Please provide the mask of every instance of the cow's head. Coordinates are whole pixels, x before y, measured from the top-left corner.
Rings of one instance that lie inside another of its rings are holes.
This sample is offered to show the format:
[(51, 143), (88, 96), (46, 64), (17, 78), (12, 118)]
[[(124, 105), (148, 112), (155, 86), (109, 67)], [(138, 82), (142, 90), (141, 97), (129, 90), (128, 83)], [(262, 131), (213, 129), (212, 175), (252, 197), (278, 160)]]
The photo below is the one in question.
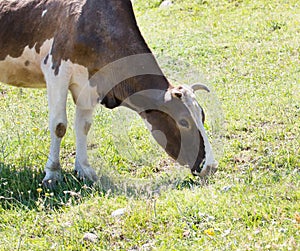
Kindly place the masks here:
[(165, 150), (169, 155), (181, 164), (189, 166), (192, 172), (197, 175), (204, 176), (216, 170), (217, 164), (213, 156), (213, 152), (204, 128), (204, 112), (196, 100), (194, 92), (200, 89), (209, 91), (207, 87), (201, 84), (196, 84), (191, 87), (185, 86), (173, 87), (167, 80), (160, 69), (151, 53), (137, 54), (122, 58), (107, 65), (97, 72), (90, 81), (92, 86), (96, 85), (100, 103), (109, 108), (124, 106), (138, 112), (145, 121), (154, 138)]
[(200, 84), (196, 84), (191, 87), (186, 86), (172, 87), (167, 90), (164, 94), (164, 102), (158, 102), (159, 106), (152, 108), (146, 109), (140, 113), (148, 125), (148, 127), (156, 141), (162, 146), (169, 155), (183, 165), (188, 165), (194, 175), (204, 176), (210, 173), (214, 173), (217, 168), (217, 163), (214, 159), (212, 149), (205, 131), (204, 126), (205, 115), (203, 110), (196, 100), (194, 92), (201, 89), (209, 92), (209, 89), (204, 85)]

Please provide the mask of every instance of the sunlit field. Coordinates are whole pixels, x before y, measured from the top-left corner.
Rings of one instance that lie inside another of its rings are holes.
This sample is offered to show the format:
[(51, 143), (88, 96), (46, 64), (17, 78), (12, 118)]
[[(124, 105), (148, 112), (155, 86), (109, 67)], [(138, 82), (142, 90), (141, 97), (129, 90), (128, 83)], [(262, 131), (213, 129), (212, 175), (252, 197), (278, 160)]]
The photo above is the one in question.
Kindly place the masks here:
[(211, 93), (201, 93), (196, 97), (207, 113), (206, 127), (219, 163), (218, 172), (204, 181), (192, 176), (186, 167), (181, 167), (164, 153), (151, 137), (142, 120), (134, 113), (123, 108), (109, 110), (99, 105), (94, 113), (94, 121), (89, 138), (88, 150), (90, 161), (100, 177), (99, 183), (94, 186), (77, 179), (73, 172), (75, 157), (74, 108), (72, 97), (68, 98), (68, 129), (62, 143), (61, 162), (63, 169), (63, 181), (53, 190), (48, 190), (41, 186), (50, 143), (46, 90), (18, 89), (0, 83), (0, 250), (229, 250), (300, 250), (300, 1), (234, 0), (205, 1), (201, 0), (173, 0), (170, 6), (160, 8), (161, 0), (134, 0), (133, 5), (139, 26), (144, 37), (170, 81), (176, 85), (203, 82), (211, 88)]

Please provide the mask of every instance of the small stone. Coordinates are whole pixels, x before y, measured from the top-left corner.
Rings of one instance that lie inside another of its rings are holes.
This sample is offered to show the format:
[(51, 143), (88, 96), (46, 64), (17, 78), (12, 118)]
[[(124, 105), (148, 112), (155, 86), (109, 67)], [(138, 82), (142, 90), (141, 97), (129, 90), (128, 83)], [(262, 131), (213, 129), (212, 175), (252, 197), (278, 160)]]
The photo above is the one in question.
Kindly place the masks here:
[(226, 237), (227, 236), (231, 233), (231, 229), (228, 229), (224, 231), (222, 235), (222, 237)]
[(144, 244), (143, 244), (141, 249), (144, 250), (152, 250), (153, 247), (151, 243), (146, 243)]
[(255, 235), (257, 235), (261, 233), (260, 229), (256, 229), (254, 232)]
[(231, 190), (231, 186), (226, 186), (222, 188), (223, 193), (224, 192), (229, 192), (227, 191)]
[(70, 221), (69, 221), (62, 223), (62, 227), (70, 227), (74, 224)]
[(280, 228), (279, 231), (281, 233), (286, 233), (287, 231), (288, 230), (284, 228)]
[(83, 240), (88, 241), (94, 243), (96, 243), (98, 239), (98, 236), (92, 233), (85, 233), (83, 239)]
[(207, 221), (210, 222), (215, 221), (215, 217), (213, 216), (208, 215), (207, 217)]
[(122, 209), (118, 209), (113, 212), (112, 212), (111, 216), (113, 217), (117, 217), (121, 216), (125, 214), (126, 210), (125, 208), (120, 208)]
[(160, 4), (160, 7), (165, 8), (163, 7), (168, 7), (174, 4), (172, 2), (171, 0), (166, 0), (164, 1)]
[(187, 231), (183, 232), (183, 237), (187, 238), (188, 237), (190, 236), (190, 231), (189, 230), (185, 230)]

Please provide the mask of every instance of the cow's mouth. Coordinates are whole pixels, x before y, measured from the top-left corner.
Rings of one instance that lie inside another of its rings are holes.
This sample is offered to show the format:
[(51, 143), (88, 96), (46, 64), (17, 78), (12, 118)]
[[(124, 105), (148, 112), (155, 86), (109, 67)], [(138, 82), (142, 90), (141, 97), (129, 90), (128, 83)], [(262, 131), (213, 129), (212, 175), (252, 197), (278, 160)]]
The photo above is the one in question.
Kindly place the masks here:
[(200, 163), (198, 162), (197, 161), (191, 169), (191, 173), (195, 176), (200, 176), (200, 174), (202, 171), (204, 167), (205, 163), (205, 157)]
[(195, 167), (194, 166), (191, 170), (191, 173), (195, 176), (205, 177), (206, 176), (214, 174), (217, 170), (218, 164), (216, 161), (213, 163), (207, 164), (204, 158), (201, 163)]

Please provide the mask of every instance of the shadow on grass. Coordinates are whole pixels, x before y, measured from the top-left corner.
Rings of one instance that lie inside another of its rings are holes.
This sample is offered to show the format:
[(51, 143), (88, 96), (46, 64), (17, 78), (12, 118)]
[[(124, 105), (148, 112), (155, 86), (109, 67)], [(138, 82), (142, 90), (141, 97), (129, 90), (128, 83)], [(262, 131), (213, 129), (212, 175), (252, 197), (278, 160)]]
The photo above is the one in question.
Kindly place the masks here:
[(97, 196), (116, 196), (121, 195), (129, 197), (149, 198), (169, 189), (177, 189), (190, 188), (203, 185), (203, 181), (194, 178), (190, 176), (185, 177), (167, 174), (149, 179), (141, 179), (129, 178), (113, 172), (109, 173), (100, 173), (98, 184), (89, 184), (79, 180), (70, 172), (63, 172), (63, 181), (57, 185), (55, 189), (51, 190), (42, 187), (41, 182), (44, 176), (44, 172), (39, 169), (30, 167), (17, 167), (12, 165), (8, 165), (0, 162), (0, 206), (4, 209), (21, 208), (31, 210), (49, 210), (58, 209), (73, 205), (82, 203), (86, 199)]
[(149, 198), (159, 195), (162, 192), (171, 189), (176, 189), (178, 190), (186, 188), (190, 189), (197, 186), (201, 186), (205, 185), (207, 180), (205, 180), (192, 176), (189, 171), (183, 172), (177, 171), (154, 173), (151, 178), (137, 178), (125, 176), (111, 170), (108, 173), (108, 170), (105, 170), (99, 175), (100, 179), (97, 185), (98, 190), (103, 192), (107, 195), (123, 195), (128, 197)]
[(95, 190), (83, 182), (78, 180), (75, 176), (70, 173), (63, 172), (63, 181), (57, 185), (55, 189), (51, 190), (45, 188), (40, 184), (45, 174), (42, 170), (32, 167), (17, 167), (12, 165), (8, 165), (0, 162), (0, 206), (5, 209), (20, 207), (30, 209), (56, 209), (73, 204), (79, 203), (83, 198), (91, 195)]

